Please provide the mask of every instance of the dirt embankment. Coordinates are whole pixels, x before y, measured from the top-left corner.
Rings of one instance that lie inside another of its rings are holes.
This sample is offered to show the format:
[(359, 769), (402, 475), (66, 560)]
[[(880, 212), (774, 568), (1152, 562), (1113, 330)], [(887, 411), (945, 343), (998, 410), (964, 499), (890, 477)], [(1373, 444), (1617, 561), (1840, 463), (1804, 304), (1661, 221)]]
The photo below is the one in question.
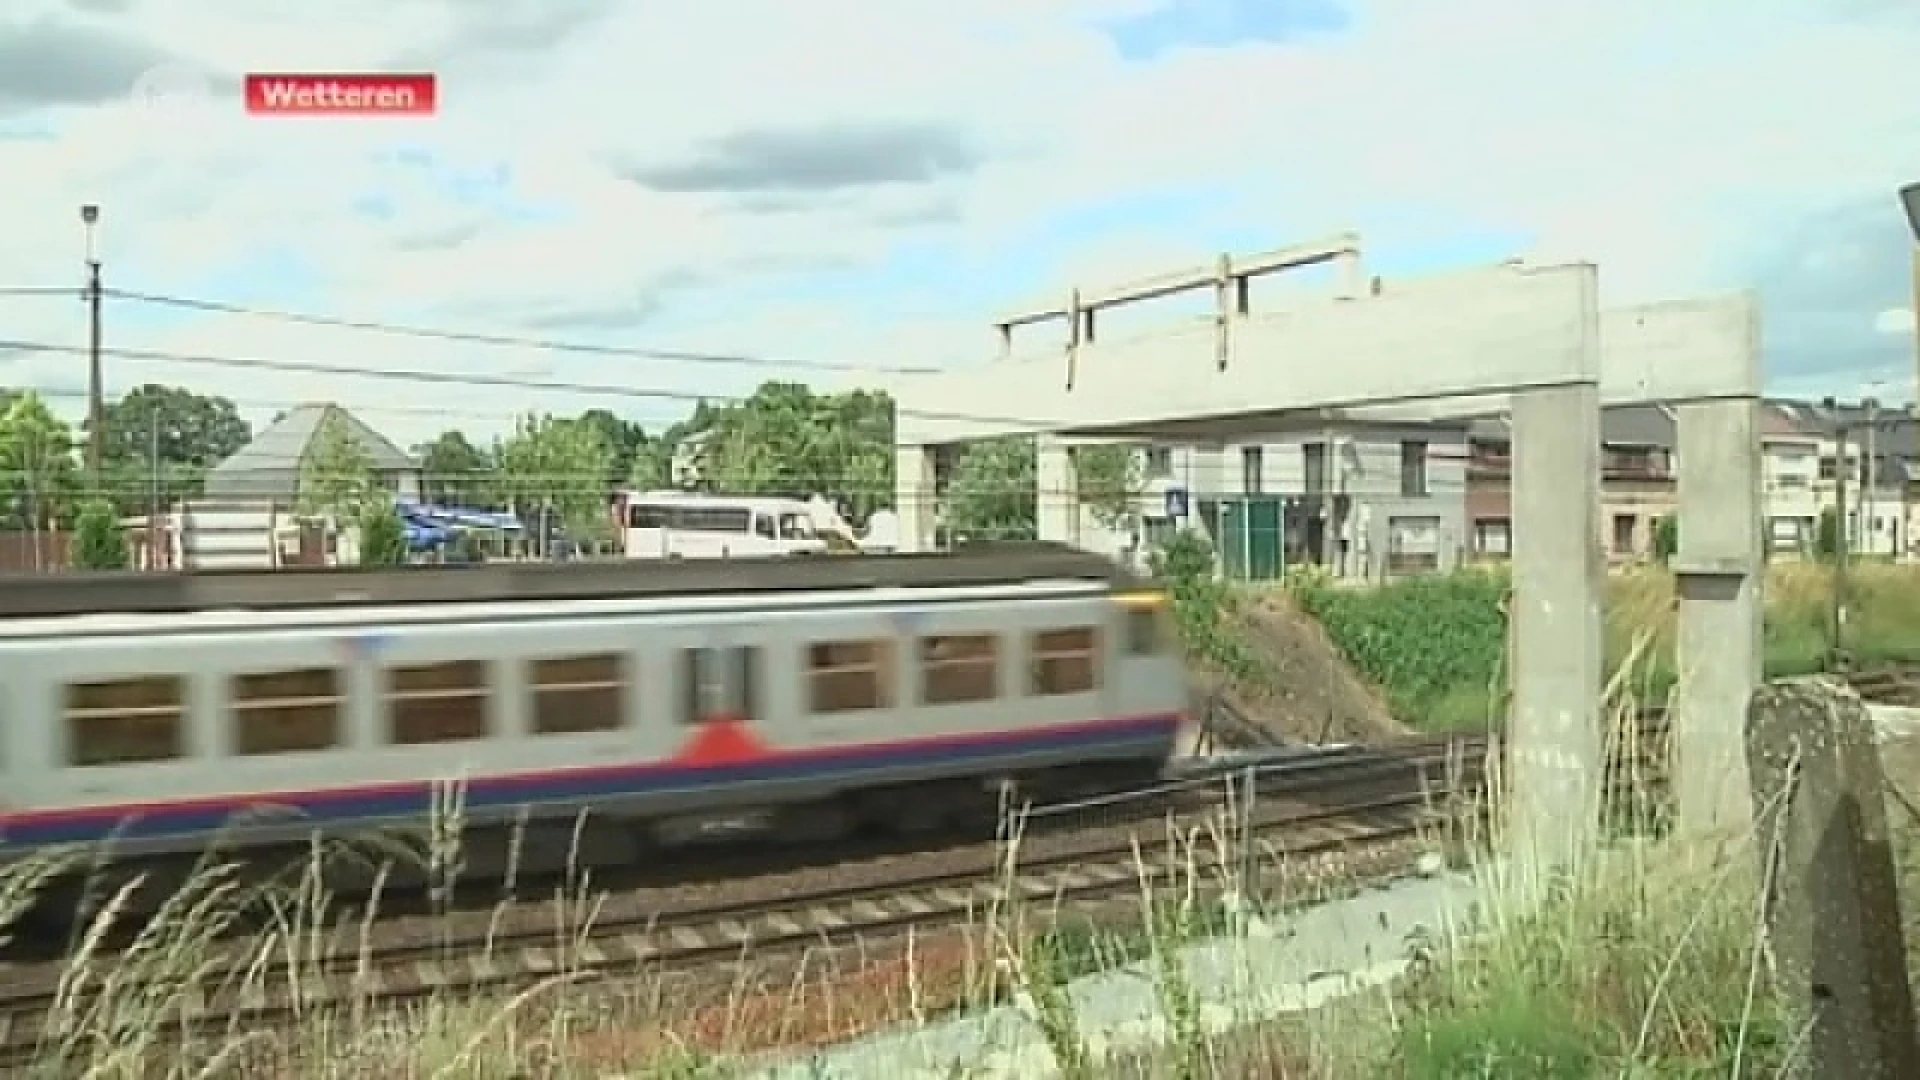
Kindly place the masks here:
[[(1407, 737), (1413, 733), (1393, 717), (1385, 699), (1350, 666), (1319, 624), (1280, 595), (1247, 600), (1229, 616), (1227, 630), (1242, 641), (1252, 655), (1254, 671), (1244, 677), (1227, 677), (1215, 671), (1196, 676), (1198, 694), (1218, 694), (1231, 711), (1271, 741), (1286, 743), (1381, 743)], [(1228, 724), (1217, 733), (1222, 742), (1233, 740)]]

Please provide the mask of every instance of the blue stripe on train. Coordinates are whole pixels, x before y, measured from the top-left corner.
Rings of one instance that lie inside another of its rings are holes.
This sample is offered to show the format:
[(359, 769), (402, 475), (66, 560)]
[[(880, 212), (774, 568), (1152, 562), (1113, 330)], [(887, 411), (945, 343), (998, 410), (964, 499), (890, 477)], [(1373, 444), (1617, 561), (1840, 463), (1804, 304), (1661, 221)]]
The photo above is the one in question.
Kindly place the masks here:
[[(954, 765), (1023, 753), (1138, 749), (1142, 755), (1168, 752), (1180, 717), (1164, 714), (1082, 725), (1068, 730), (1004, 732), (947, 740), (808, 752), (733, 765), (688, 766), (652, 761), (633, 765), (566, 769), (467, 779), (461, 801), (468, 810), (660, 793), (702, 786), (741, 786), (772, 781), (816, 779), (918, 765)], [(283, 820), (336, 823), (401, 817), (423, 817), (432, 812), (434, 784), (422, 783), (224, 797), (176, 805), (157, 803), (0, 815), (0, 851), (52, 844), (92, 842), (111, 837), (121, 840), (149, 839), (218, 832), (252, 809), (251, 821), (264, 809)]]

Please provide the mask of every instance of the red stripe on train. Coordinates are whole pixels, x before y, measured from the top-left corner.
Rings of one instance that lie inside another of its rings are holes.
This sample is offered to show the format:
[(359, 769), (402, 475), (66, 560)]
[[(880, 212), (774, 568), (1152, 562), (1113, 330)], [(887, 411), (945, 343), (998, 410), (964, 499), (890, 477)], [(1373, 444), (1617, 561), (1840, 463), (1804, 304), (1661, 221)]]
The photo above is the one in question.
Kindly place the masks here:
[(771, 748), (754, 732), (750, 723), (741, 716), (722, 714), (704, 718), (695, 734), (683, 743), (669, 759), (673, 764), (689, 766), (734, 766), (767, 759), (771, 756)]

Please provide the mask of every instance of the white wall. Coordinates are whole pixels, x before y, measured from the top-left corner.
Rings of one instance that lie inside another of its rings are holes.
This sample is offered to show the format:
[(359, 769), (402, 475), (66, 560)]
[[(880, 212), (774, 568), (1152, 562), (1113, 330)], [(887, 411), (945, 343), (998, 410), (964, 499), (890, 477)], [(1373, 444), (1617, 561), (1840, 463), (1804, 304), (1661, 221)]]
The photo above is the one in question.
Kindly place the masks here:
[[(1346, 494), (1353, 499), (1356, 527), (1365, 533), (1350, 537), (1355, 549), (1354, 573), (1377, 573), (1396, 536), (1414, 536), (1437, 549), (1442, 566), (1451, 566), (1461, 546), (1468, 542), (1465, 503), (1468, 448), (1465, 429), (1447, 425), (1340, 425), (1320, 434), (1287, 433), (1239, 439), (1220, 447), (1175, 446), (1158, 456), (1166, 470), (1148, 472), (1140, 505), (1142, 518), (1164, 518), (1168, 489), (1185, 488), (1192, 514), (1199, 500), (1257, 495), (1305, 495), (1308, 446), (1326, 446), (1326, 494)], [(1426, 494), (1409, 496), (1402, 492), (1402, 442), (1426, 444)], [(1248, 475), (1247, 449), (1258, 448), (1257, 473)], [(1084, 546), (1095, 546), (1083, 525)], [(1358, 559), (1363, 552), (1372, 566), (1363, 568)]]

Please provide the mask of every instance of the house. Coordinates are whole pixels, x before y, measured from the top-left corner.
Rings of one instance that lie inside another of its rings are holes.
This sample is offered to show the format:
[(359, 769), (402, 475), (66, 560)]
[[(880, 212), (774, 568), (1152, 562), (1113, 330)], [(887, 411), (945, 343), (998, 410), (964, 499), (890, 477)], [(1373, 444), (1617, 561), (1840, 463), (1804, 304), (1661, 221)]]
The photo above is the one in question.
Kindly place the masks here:
[(320, 436), (330, 423), (343, 423), (370, 458), (381, 485), (398, 498), (419, 499), (423, 481), (418, 461), (336, 404), (303, 404), (283, 414), (240, 450), (207, 472), (203, 496), (172, 509), (161, 526), (169, 538), (168, 565), (186, 568), (261, 568), (327, 562), (329, 541), (326, 530), (301, 521), (295, 513), (302, 467), (318, 447)]
[[(1880, 412), (1870, 418), (1866, 409), (1770, 398), (1760, 404), (1759, 431), (1765, 521), (1762, 526), (1770, 558), (1793, 558), (1812, 548), (1821, 513), (1836, 507), (1840, 428), (1851, 428), (1845, 463), (1848, 481), (1848, 528), (1856, 552), (1885, 555), (1908, 552), (1914, 532), (1915, 502), (1908, 489), (1920, 479), (1913, 449), (1920, 434), (1906, 413)], [(1632, 562), (1652, 556), (1658, 519), (1677, 511), (1677, 416), (1673, 406), (1646, 404), (1602, 409), (1601, 541), (1611, 563)], [(1503, 559), (1511, 550), (1508, 480), (1511, 428), (1504, 416), (1479, 418), (1472, 428), (1467, 503), (1474, 556)]]
[[(1832, 504), (1833, 488), (1831, 472), (1822, 481), (1822, 439), (1815, 421), (1797, 415), (1802, 403), (1787, 401), (1763, 401), (1760, 411), (1763, 500), (1766, 516), (1763, 534), (1770, 556), (1788, 558), (1813, 550), (1818, 520), (1824, 507)], [(1829, 442), (1826, 461), (1831, 466), (1832, 447)]]
[(1468, 446), (1466, 423), (1394, 424), (1335, 420), (1316, 430), (1241, 436), (1209, 446), (1155, 446), (1146, 450), (1140, 514), (1144, 541), (1152, 545), (1185, 524), (1208, 532), (1232, 576), (1267, 577), (1286, 567), (1312, 562), (1341, 577), (1371, 579), (1452, 568), (1466, 542), (1465, 472)]
[[(1654, 553), (1659, 520), (1676, 512), (1675, 453), (1677, 422), (1670, 406), (1648, 404), (1606, 407), (1601, 412), (1602, 461), (1600, 523), (1600, 540), (1610, 562), (1641, 561)], [(1504, 559), (1512, 551), (1510, 478), (1512, 431), (1510, 417), (1500, 414), (1477, 418), (1470, 424), (1466, 503), (1471, 535), (1470, 551), (1477, 558)]]
[[(1920, 428), (1907, 410), (1774, 399), (1762, 403), (1768, 427), (1793, 434), (1771, 436), (1768, 465), (1788, 481), (1778, 508), (1769, 497), (1770, 537), (1795, 523), (1810, 544), (1820, 513), (1838, 507), (1841, 470), (1845, 468), (1847, 504), (1844, 518), (1852, 552), (1881, 556), (1910, 555), (1914, 548), (1916, 505), (1913, 488), (1920, 475), (1915, 447), (1920, 447)], [(1845, 454), (1841, 454), (1840, 439), (1843, 429), (1848, 437)], [(1789, 495), (1795, 496), (1790, 517), (1784, 502)]]
[(703, 430), (689, 433), (678, 440), (672, 448), (669, 464), (669, 482), (672, 486), (683, 489), (693, 489), (699, 487), (707, 477), (708, 453), (709, 444), (714, 437), (713, 430)]
[(320, 436), (329, 423), (342, 423), (369, 455), (382, 486), (397, 497), (419, 499), (422, 493), (422, 469), (416, 459), (337, 404), (303, 404), (283, 414), (240, 450), (208, 471), (203, 492), (209, 500), (268, 503), (277, 507), (290, 507), (298, 501), (301, 470), (318, 446)]

